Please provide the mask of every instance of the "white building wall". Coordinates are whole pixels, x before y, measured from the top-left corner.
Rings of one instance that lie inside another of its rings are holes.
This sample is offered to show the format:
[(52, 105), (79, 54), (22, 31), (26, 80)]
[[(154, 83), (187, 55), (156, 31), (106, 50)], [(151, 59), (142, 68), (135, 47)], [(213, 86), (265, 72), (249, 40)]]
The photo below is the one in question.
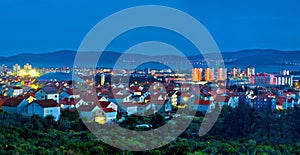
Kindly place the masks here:
[(45, 117), (49, 115), (52, 115), (55, 119), (56, 122), (59, 118), (61, 113), (60, 112), (60, 107), (50, 107), (48, 108), (44, 108), (44, 113), (43, 117)]
[(47, 99), (52, 99), (58, 103), (59, 103), (59, 94), (58, 93), (56, 94), (49, 94), (47, 95)]
[(130, 115), (138, 113), (137, 112), (137, 106), (133, 106), (131, 107), (127, 107), (127, 114)]
[(106, 122), (110, 122), (115, 119), (116, 119), (117, 113), (118, 112), (110, 112), (105, 114), (106, 120)]

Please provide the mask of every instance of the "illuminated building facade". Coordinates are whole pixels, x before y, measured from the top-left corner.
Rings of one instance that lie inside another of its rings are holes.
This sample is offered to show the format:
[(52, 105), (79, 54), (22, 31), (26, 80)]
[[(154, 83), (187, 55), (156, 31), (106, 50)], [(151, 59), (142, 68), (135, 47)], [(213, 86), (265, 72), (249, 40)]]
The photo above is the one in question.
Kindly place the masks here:
[(13, 66), (13, 75), (18, 75), (21, 69), (20, 65), (16, 64)]
[(230, 73), (232, 77), (236, 77), (239, 76), (240, 72), (241, 74), (241, 69), (236, 67), (232, 67), (234, 68), (231, 68)]
[(193, 68), (192, 71), (192, 81), (198, 82), (202, 80), (202, 73), (203, 69), (201, 68)]
[(214, 75), (214, 68), (205, 68), (205, 81), (209, 82), (213, 82), (211, 81), (215, 80)]
[(260, 74), (256, 74), (250, 77), (250, 84), (259, 85), (264, 85), (275, 84), (274, 77), (275, 76), (271, 74), (261, 73)]
[(24, 65), (24, 70), (28, 70), (27, 71), (32, 69), (32, 66), (31, 65), (27, 63), (27, 64)]
[(218, 68), (217, 80), (220, 81), (225, 81), (227, 78), (227, 69), (225, 68)]
[(255, 75), (255, 68), (251, 67), (247, 67), (249, 68), (246, 68), (244, 72), (245, 76), (249, 76), (247, 77), (254, 75)]
[(274, 78), (275, 82), (273, 82), (277, 85), (287, 85), (292, 86), (293, 84), (293, 76), (289, 74), (289, 70), (283, 70), (280, 75), (276, 75)]

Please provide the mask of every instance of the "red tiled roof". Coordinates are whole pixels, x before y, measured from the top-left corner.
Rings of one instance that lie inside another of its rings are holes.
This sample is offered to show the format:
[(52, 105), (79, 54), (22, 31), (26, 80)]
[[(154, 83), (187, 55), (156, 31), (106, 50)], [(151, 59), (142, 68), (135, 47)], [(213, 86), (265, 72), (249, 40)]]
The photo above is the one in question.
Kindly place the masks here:
[(30, 97), (30, 96), (35, 97), (35, 93), (26, 92), (28, 93), (24, 94), (24, 98), (26, 98), (26, 99)]
[(276, 99), (276, 105), (282, 105), (283, 103), (284, 101), (285, 103), (286, 97), (281, 97), (277, 96)]
[(81, 105), (78, 109), (78, 111), (91, 111), (98, 105), (96, 104), (91, 104), (89, 105)]
[(215, 99), (216, 102), (228, 102), (229, 100), (229, 96), (217, 96)]
[(16, 107), (20, 104), (23, 99), (12, 98), (8, 98), (2, 105), (3, 106)]
[(21, 95), (19, 95), (15, 98), (19, 99), (23, 99), (25, 98)]
[(99, 102), (99, 104), (102, 108), (106, 108), (111, 102), (110, 102), (103, 101)]
[(21, 87), (17, 86), (14, 86), (10, 88), (14, 89), (23, 89)]
[(196, 100), (195, 99), (194, 104), (208, 105), (212, 104), (211, 103), (211, 101), (207, 100)]
[(146, 95), (148, 96), (144, 99), (149, 100), (151, 99), (151, 95)]
[(99, 107), (100, 108), (106, 113), (111, 112), (116, 112), (114, 109), (110, 108), (101, 108), (101, 106), (98, 104), (93, 104), (89, 105), (82, 105), (77, 109), (80, 111), (92, 111), (95, 107)]
[(74, 95), (73, 90), (71, 89), (67, 89), (65, 92), (70, 95)]
[(103, 111), (107, 113), (110, 112), (116, 112), (114, 109), (110, 108), (102, 108)]
[(150, 96), (152, 101), (153, 100), (159, 100), (157, 99), (161, 96), (163, 99), (164, 101), (164, 99), (166, 95), (167, 94), (162, 93), (158, 93), (154, 95), (155, 94), (152, 94)]
[(2, 98), (4, 99), (0, 99), (0, 108), (1, 108), (3, 104), (8, 98)]
[(153, 104), (161, 104), (161, 105), (166, 103), (168, 100), (151, 100), (150, 103)]
[(99, 92), (101, 93), (99, 94), (110, 95), (113, 93), (111, 91), (103, 90)]
[[(126, 95), (114, 95), (114, 98), (118, 99), (122, 99), (128, 96)], [(110, 96), (109, 98), (111, 98)]]
[(84, 96), (80, 97), (85, 101), (88, 102), (92, 102), (96, 103), (100, 102), (98, 101), (98, 97), (94, 95), (87, 95), (89, 96)]
[(123, 89), (119, 88), (115, 88), (111, 91), (114, 93), (117, 93)]
[(124, 102), (120, 104), (126, 107), (133, 107), (138, 105), (131, 102)]
[(169, 92), (168, 97), (171, 97), (176, 93), (174, 92), (171, 93), (170, 94)]
[(135, 90), (139, 90), (139, 87), (135, 86), (130, 87), (130, 90), (135, 91)]
[(42, 108), (55, 107), (59, 107), (59, 104), (55, 103), (57, 102), (51, 99), (47, 99), (49, 100), (37, 100), (33, 102), (35, 102), (41, 106)]
[(60, 104), (69, 105), (75, 105), (76, 103), (75, 99), (74, 98), (70, 98), (70, 102), (68, 98), (64, 98), (64, 99), (60, 101)]
[(136, 105), (139, 107), (146, 107), (150, 105), (151, 104), (145, 103), (137, 103)]
[(181, 94), (181, 96), (186, 97), (191, 97), (193, 95), (186, 92), (185, 92)]

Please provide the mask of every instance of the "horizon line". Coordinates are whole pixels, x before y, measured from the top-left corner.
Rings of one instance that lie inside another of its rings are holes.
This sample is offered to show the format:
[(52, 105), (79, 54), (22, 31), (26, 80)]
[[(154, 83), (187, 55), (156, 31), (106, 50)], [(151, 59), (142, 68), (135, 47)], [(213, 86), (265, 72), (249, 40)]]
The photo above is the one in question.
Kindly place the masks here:
[[(36, 55), (43, 54), (50, 54), (62, 52), (78, 52), (77, 50), (63, 49), (59, 50), (47, 51), (41, 53), (31, 52), (24, 52), (16, 54), (10, 55), (0, 55), (0, 57), (12, 57), (25, 54), (32, 54)], [(300, 50), (300, 49), (290, 50), (283, 50), (268, 48), (250, 48), (248, 49), (244, 49), (232, 51), (220, 51), (220, 53), (232, 53), (244, 51), (258, 50), (259, 51), (272, 51), (289, 52), (299, 52)], [(108, 51), (102, 51), (105, 52), (121, 53), (123, 53), (118, 51), (106, 50)], [(196, 56), (201, 54), (203, 53), (198, 53), (200, 54), (196, 54), (186, 55), (189, 56)], [(133, 54), (139, 54), (144, 55), (146, 54), (140, 53), (130, 53)], [(98, 51), (83, 51), (86, 52), (100, 52)], [(219, 53), (217, 52), (209, 52), (212, 53)], [(154, 56), (156, 55), (151, 55)]]

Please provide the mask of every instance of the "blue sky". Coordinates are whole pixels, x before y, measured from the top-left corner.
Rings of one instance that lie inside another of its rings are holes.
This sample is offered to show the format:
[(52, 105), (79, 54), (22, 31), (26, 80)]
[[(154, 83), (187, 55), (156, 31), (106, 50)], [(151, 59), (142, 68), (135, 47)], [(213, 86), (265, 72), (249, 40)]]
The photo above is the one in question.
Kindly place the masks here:
[[(139, 5), (150, 5), (148, 4), (169, 6), (183, 11), (193, 16), (203, 24), (211, 34), (220, 48), (223, 52), (257, 48), (267, 49), (292, 50), (300, 50), (300, 8), (300, 1), (295, 0), (279, 1), (263, 0), (265, 1), (253, 0), (249, 1), (233, 0), (224, 1), (174, 0), (131, 0), (125, 1), (107, 0), (103, 1), (95, 0), (25, 0), (1, 0), (0, 5), (0, 56), (7, 56), (26, 52), (39, 53), (48, 52), (66, 49), (69, 50), (75, 50), (79, 47), (80, 43), (89, 30), (103, 18), (122, 9)], [(140, 40), (136, 39), (121, 39), (117, 45), (109, 47), (109, 50), (121, 51), (127, 48), (127, 46), (135, 44)], [(142, 36), (138, 33), (128, 34), (133, 38), (139, 38), (143, 41), (155, 36), (151, 33), (144, 31)], [(157, 35), (158, 39), (168, 42), (167, 38)], [(186, 47), (184, 43), (181, 47)]]

